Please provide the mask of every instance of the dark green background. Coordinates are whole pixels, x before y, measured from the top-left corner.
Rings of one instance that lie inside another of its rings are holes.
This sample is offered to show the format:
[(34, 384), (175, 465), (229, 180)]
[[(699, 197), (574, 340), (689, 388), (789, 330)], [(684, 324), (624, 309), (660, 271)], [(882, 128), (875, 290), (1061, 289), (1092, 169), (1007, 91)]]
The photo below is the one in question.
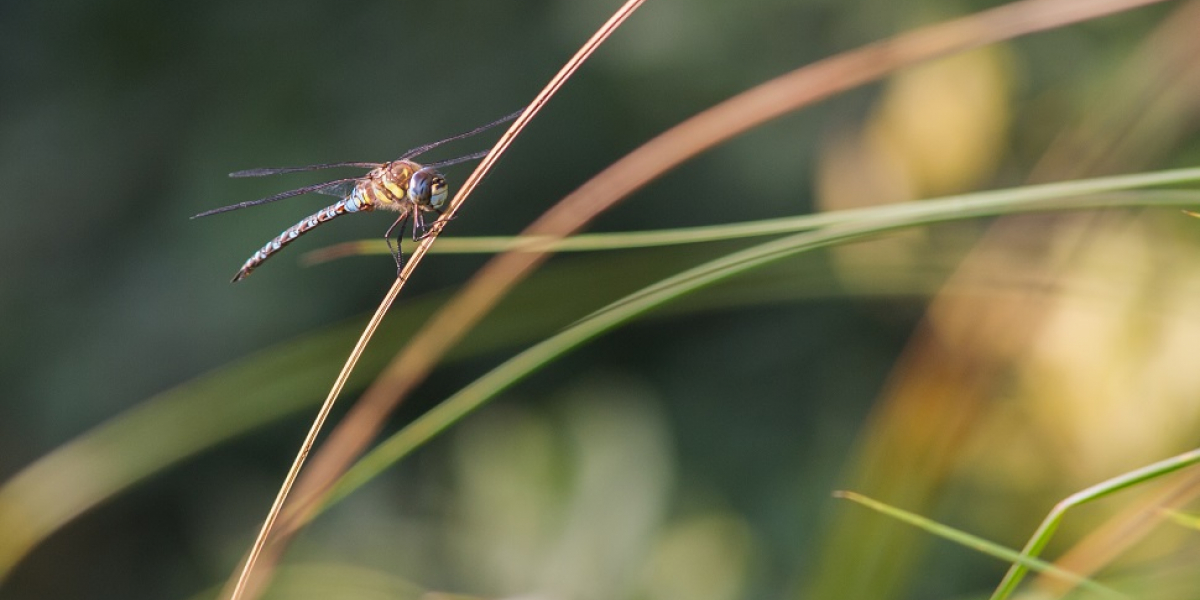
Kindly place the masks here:
[[(0, 479), (144, 399), (248, 354), (372, 310), (393, 278), (390, 259), (378, 255), (300, 269), (298, 256), (333, 242), (380, 237), (391, 217), (372, 214), (347, 217), (309, 234), (237, 286), (227, 280), (258, 246), (330, 200), (317, 195), (191, 222), (197, 212), (321, 180), (322, 174), (233, 181), (225, 174), (242, 168), (393, 158), (408, 148), (486, 123), (525, 104), (614, 8), (615, 1), (156, 2), (0, 2), (0, 254), (5, 258), (0, 284)], [(747, 519), (758, 543), (751, 596), (781, 598), (814, 564), (810, 545), (855, 434), (919, 313), (921, 302), (906, 294), (869, 298), (840, 296), (820, 254), (793, 263), (811, 282), (808, 301), (763, 301), (647, 321), (607, 336), (519, 386), (499, 402), (554, 414), (557, 396), (583, 381), (629, 380), (648, 390), (669, 431), (680, 506), (718, 505)], [(553, 203), (631, 149), (690, 115), (787, 70), (925, 22), (990, 6), (985, 2), (651, 0), (564, 88), (506, 155), (447, 231), (448, 235), (512, 235)], [(197, 457), (82, 516), (35, 551), (0, 589), (0, 598), (183, 598), (221, 582), (247, 546), (307, 425), (307, 412)], [(859, 121), (878, 90), (872, 86), (769, 124), (701, 156), (637, 193), (590, 228), (613, 231), (678, 227), (802, 214), (812, 211), (813, 170), (822, 137), (837, 125)], [(1165, 11), (1150, 9), (1018, 42), (1023, 100), (1054, 86), (1085, 85), (1087, 72), (1109, 69)], [(511, 346), (438, 371), (396, 419), (392, 430), (526, 344), (517, 339)], [(402, 298), (456, 289), (486, 257), (431, 256), (419, 270)], [(1001, 566), (969, 556), (966, 568), (924, 585), (931, 597), (988, 586)], [(439, 479), (447, 448), (437, 441), (388, 486), (392, 493)], [(449, 571), (398, 574), (428, 587), (481, 596), (512, 592), (472, 587)], [(608, 269), (592, 291), (586, 278), (561, 294), (605, 301), (622, 285), (621, 269)], [(1032, 136), (1017, 140), (996, 185), (1019, 183), (1037, 152), (1021, 150)], [(485, 148), (495, 137), (486, 136), (438, 153), (440, 159)], [(563, 269), (588, 269), (597, 258), (565, 257), (554, 263)], [(633, 269), (648, 258), (630, 252), (612, 257)], [(470, 171), (458, 166), (449, 171), (452, 186)], [(349, 530), (339, 543), (352, 549), (359, 538)]]

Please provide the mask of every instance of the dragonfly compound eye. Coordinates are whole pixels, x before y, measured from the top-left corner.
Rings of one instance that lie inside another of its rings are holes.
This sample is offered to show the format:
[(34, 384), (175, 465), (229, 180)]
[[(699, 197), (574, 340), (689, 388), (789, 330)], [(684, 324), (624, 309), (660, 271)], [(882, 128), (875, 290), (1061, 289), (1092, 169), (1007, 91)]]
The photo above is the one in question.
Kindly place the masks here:
[(447, 199), (448, 187), (445, 178), (438, 172), (428, 168), (415, 172), (411, 179), (409, 190), (410, 199), (419, 206), (441, 211)]
[(448, 186), (444, 178), (439, 175), (433, 178), (430, 185), (430, 205), (435, 209), (442, 210), (448, 198)]

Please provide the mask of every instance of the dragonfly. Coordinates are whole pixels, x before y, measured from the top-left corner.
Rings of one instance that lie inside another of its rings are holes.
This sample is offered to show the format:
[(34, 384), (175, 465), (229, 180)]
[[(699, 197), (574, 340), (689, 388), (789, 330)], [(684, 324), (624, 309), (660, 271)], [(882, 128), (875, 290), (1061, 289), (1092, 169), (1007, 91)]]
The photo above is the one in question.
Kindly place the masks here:
[[(311, 193), (337, 196), (339, 200), (293, 225), (253, 254), (232, 278), (232, 282), (241, 281), (270, 257), (297, 238), (320, 225), (344, 214), (382, 210), (401, 213), (384, 235), (399, 272), (403, 258), (399, 247), (408, 222), (412, 220), (412, 237), (415, 242), (424, 239), (430, 232), (423, 213), (441, 214), (448, 199), (448, 183), (439, 169), (485, 157), (489, 151), (478, 152), (445, 161), (422, 164), (412, 159), (444, 144), (473, 136), (517, 118), (522, 110), (467, 132), (410, 149), (397, 159), (386, 163), (360, 162), (341, 162), (292, 167), (251, 169), (230, 173), (233, 178), (258, 177), (345, 167), (367, 168), (371, 169), (365, 176), (333, 180), (202, 212), (191, 218), (204, 217)], [(392, 233), (396, 231), (396, 245), (392, 245)]]

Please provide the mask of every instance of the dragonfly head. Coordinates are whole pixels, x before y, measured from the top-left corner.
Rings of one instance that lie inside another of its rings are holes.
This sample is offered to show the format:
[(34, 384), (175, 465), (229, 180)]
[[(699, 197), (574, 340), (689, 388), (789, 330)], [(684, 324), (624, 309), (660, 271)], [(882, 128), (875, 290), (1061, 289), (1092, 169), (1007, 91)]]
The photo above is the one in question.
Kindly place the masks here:
[(425, 167), (415, 172), (409, 181), (408, 192), (409, 199), (419, 207), (432, 209), (441, 212), (448, 198), (448, 186), (444, 176), (433, 167)]

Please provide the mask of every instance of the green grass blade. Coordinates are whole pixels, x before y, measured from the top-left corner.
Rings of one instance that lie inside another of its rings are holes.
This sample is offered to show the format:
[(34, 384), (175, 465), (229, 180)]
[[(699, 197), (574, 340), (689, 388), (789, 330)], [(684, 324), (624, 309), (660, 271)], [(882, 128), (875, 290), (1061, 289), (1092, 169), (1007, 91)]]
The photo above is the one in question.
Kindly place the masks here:
[(1002, 560), (1020, 564), (1026, 567), (1063, 580), (1110, 598), (1122, 598), (1126, 596), (1077, 574), (1067, 571), (1049, 563), (979, 537), (875, 500), (863, 495), (847, 491), (834, 492), (834, 497), (846, 499), (924, 530), (929, 533)]
[[(730, 224), (638, 232), (582, 234), (550, 243), (536, 238), (492, 236), (478, 237), (444, 237), (433, 247), (432, 252), (452, 254), (473, 253), (495, 253), (517, 249), (563, 252), (597, 251), (640, 248), (732, 240), (793, 233), (870, 219), (910, 217), (914, 206), (924, 204), (936, 205), (960, 203), (966, 207), (991, 203), (1041, 203), (1049, 200), (1200, 181), (1200, 167), (1045, 184), (1009, 189), (950, 196), (906, 203)], [(307, 256), (366, 254), (385, 254), (390, 252), (384, 242), (373, 240), (332, 247), (338, 251), (318, 250)], [(1128, 205), (1118, 196), (1095, 196), (1085, 205), (1030, 207), (1029, 210), (1055, 210), (1112, 207)], [(1177, 204), (1188, 205), (1195, 203), (1184, 199)]]
[(1183, 527), (1194, 530), (1200, 531), (1200, 516), (1195, 515), (1176, 510), (1166, 510), (1162, 513), (1173, 522)]
[[(872, 218), (861, 218), (854, 222), (798, 234), (762, 244), (722, 257), (663, 280), (615, 302), (559, 333), (529, 348), (461, 390), (380, 444), (349, 469), (331, 492), (325, 506), (333, 504), (424, 443), (542, 365), (596, 336), (676, 298), (726, 278), (801, 252), (876, 235), (891, 230), (940, 222), (1039, 210), (1059, 210), (1119, 206), (1182, 205), (1200, 201), (1200, 191), (1167, 191), (1072, 198), (1061, 197), (1069, 190), (1090, 191), (1098, 189), (1087, 181), (1073, 183), (1079, 185), (1057, 184), (879, 208)], [(1175, 172), (1168, 178), (1130, 176), (1118, 179), (1128, 186), (1134, 181), (1174, 182), (1176, 177), (1200, 177), (1200, 168)], [(1104, 178), (1113, 186), (1115, 178)]]
[[(1069, 496), (1060, 502), (1050, 511), (1021, 552), (1022, 557), (1037, 557), (1045, 547), (1060, 523), (1067, 510), (1139, 484), (1165, 475), (1200, 462), (1200, 449), (1196, 449), (1123, 474), (1092, 486)], [(992, 600), (1006, 600), (1015, 590), (1027, 572), (1027, 567), (1023, 561), (1015, 561), (991, 597)]]
[[(1139, 206), (1185, 206), (1200, 199), (1200, 190), (1169, 190), (1138, 192), (1113, 192), (1074, 197), (1060, 196), (1066, 188), (1062, 183), (985, 193), (974, 196), (961, 196), (889, 206), (867, 219), (784, 238), (712, 262), (699, 268), (662, 281), (586, 317), (591, 318), (644, 295), (651, 295), (677, 288), (680, 293), (686, 293), (722, 278), (738, 274), (790, 255), (842, 242), (870, 237), (901, 229), (959, 220), (997, 216), (1006, 214)], [(701, 278), (698, 286), (688, 285), (688, 279)], [(678, 294), (669, 294), (668, 300)]]

